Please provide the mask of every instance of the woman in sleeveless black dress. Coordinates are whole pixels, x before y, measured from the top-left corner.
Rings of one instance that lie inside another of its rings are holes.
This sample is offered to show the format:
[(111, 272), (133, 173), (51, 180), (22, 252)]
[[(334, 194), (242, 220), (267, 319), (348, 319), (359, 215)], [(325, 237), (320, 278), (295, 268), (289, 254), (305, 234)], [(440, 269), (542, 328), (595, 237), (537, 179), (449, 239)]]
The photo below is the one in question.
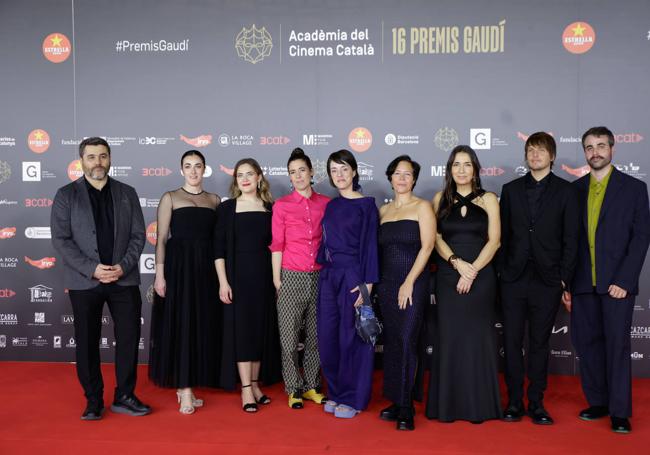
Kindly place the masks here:
[(501, 410), (498, 377), (498, 357), (495, 328), (496, 275), (491, 261), (499, 246), (500, 231), (498, 202), (496, 196), (481, 189), (479, 173), (480, 165), (474, 152), (469, 146), (458, 146), (452, 152), (447, 165), (445, 190), (434, 197), (434, 207), (438, 221), (438, 236), (436, 240), (436, 262), (438, 266), (435, 292), (438, 316), (437, 338), (430, 380), (426, 412), (428, 418), (448, 422), (464, 419), (479, 424), (485, 420), (501, 418)]

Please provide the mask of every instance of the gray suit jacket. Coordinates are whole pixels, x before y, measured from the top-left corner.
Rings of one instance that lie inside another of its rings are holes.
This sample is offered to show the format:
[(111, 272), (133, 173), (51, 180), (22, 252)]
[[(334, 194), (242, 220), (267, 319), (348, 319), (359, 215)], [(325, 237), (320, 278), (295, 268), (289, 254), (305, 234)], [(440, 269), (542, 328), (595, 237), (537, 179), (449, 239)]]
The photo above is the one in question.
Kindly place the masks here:
[[(95, 224), (89, 195), (85, 183), (84, 176), (58, 190), (53, 203), (51, 215), (51, 229), (53, 246), (63, 259), (64, 267), (64, 286), (69, 289), (78, 290), (89, 289), (97, 286), (100, 282), (93, 278), (93, 274), (100, 261), (95, 230)], [(124, 273), (117, 282), (118, 286), (140, 285), (139, 258), (145, 243), (145, 231), (144, 220), (138, 197), (134, 188), (111, 178), (110, 186), (114, 210), (114, 240), (113, 263), (106, 265), (120, 264)]]

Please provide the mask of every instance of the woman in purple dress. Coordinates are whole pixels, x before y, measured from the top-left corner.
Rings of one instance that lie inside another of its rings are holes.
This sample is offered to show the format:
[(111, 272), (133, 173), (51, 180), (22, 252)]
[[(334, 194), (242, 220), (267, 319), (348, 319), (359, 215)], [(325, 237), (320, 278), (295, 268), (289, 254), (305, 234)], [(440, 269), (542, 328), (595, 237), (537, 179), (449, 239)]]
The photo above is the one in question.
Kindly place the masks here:
[(327, 162), (327, 171), (331, 184), (338, 189), (340, 196), (331, 200), (327, 206), (322, 222), (323, 234), (318, 260), (323, 266), (320, 276), (317, 315), (318, 338), (322, 369), (328, 385), (328, 398), (324, 410), (341, 418), (351, 418), (367, 407), (371, 393), (374, 353), (373, 345), (365, 342), (357, 335), (355, 327), (355, 308), (363, 303), (360, 286), (365, 286), (369, 293), (379, 277), (377, 248), (378, 212), (373, 197), (364, 197), (359, 191), (357, 164), (352, 152), (341, 150), (330, 155)]

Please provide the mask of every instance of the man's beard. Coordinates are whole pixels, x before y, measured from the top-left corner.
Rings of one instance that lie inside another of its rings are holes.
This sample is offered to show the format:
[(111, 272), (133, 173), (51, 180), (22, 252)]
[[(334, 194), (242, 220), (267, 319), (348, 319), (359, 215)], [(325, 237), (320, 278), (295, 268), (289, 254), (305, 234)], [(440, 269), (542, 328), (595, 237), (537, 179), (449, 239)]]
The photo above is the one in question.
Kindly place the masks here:
[(605, 167), (611, 163), (611, 157), (610, 159), (606, 159), (603, 157), (598, 157), (601, 158), (599, 164), (594, 163), (593, 160), (593, 156), (591, 160), (589, 160), (589, 165), (592, 169), (597, 170), (603, 169)]

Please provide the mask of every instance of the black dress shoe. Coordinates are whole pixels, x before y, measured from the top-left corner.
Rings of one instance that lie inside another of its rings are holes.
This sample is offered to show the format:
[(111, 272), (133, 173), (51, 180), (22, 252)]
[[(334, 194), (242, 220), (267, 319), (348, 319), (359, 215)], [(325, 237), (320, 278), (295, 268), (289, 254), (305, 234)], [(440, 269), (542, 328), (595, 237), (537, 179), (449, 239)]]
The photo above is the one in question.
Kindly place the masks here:
[(588, 421), (599, 419), (608, 415), (609, 413), (607, 406), (590, 406), (590, 407), (579, 412), (579, 417), (580, 419)]
[(101, 420), (104, 409), (104, 405), (103, 401), (97, 401), (89, 400), (85, 409), (81, 417), (81, 420)]
[(524, 413), (523, 403), (509, 403), (505, 410), (504, 409), (502, 420), (506, 422), (516, 422), (520, 421)]
[(111, 412), (135, 416), (143, 416), (151, 413), (151, 408), (147, 405), (143, 403), (133, 394), (129, 395), (122, 395), (118, 397), (115, 397), (114, 401), (111, 406)]
[(531, 418), (534, 424), (543, 425), (553, 425), (554, 421), (547, 411), (546, 411), (541, 403), (537, 404), (529, 404), (528, 414)]
[(380, 415), (379, 415), (382, 420), (391, 421), (396, 421), (398, 416), (399, 408), (396, 404), (391, 404), (390, 406), (380, 411)]
[(396, 423), (396, 429), (404, 431), (412, 431), (415, 429), (414, 422), (414, 409), (411, 407), (400, 407), (397, 414)]
[(631, 432), (631, 426), (628, 418), (621, 418), (612, 416), (611, 419), (612, 424), (611, 427), (613, 432), (619, 433), (626, 434)]

